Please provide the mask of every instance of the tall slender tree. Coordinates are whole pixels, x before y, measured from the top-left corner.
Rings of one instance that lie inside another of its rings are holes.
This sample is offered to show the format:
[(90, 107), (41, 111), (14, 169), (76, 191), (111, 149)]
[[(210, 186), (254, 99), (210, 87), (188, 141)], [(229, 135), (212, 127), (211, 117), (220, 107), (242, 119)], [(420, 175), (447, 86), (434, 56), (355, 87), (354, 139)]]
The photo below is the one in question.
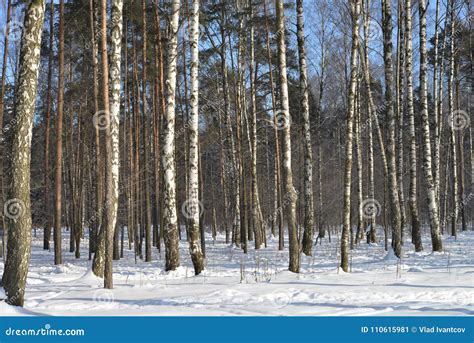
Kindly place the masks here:
[(30, 169), (33, 120), (35, 109), (36, 93), (40, 60), (40, 52), (45, 6), (45, 0), (34, 0), (29, 3), (25, 13), (20, 51), (16, 96), (14, 108), (14, 118), (16, 123), (13, 128), (11, 147), (11, 164), (7, 200), (5, 204), (5, 216), (9, 238), (7, 248), (7, 257), (2, 279), (2, 284), (5, 290), (8, 305), (23, 306), (27, 275), (30, 261), (31, 247), (32, 223), (30, 199)]
[(287, 71), (286, 57), (285, 26), (285, 18), (282, 0), (276, 0), (277, 20), (278, 44), (278, 54), (280, 78), (281, 113), (278, 113), (281, 117), (283, 128), (283, 160), (284, 182), (285, 195), (288, 199), (288, 204), (286, 210), (289, 238), (289, 249), (290, 253), (289, 270), (298, 274), (300, 267), (300, 249), (297, 235), (296, 214), (296, 206), (297, 194), (293, 184), (292, 166), (291, 157), (291, 118), (289, 110)]
[(398, 184), (396, 170), (396, 154), (395, 131), (395, 120), (393, 94), (393, 74), (392, 51), (392, 21), (391, 0), (382, 0), (382, 21), (384, 60), (385, 84), (385, 98), (387, 113), (386, 119), (387, 125), (387, 145), (388, 189), (389, 201), (391, 213), (392, 239), (392, 247), (397, 257), (401, 257), (401, 218), (400, 203), (398, 193)]
[(437, 203), (436, 194), (432, 172), (431, 153), (430, 122), (428, 108), (427, 83), (427, 63), (426, 40), (426, 21), (427, 9), (425, 0), (419, 0), (419, 19), (420, 23), (419, 27), (420, 47), (420, 93), (421, 111), (423, 142), (423, 166), (428, 204), (432, 243), (433, 251), (442, 251), (442, 241), (439, 226), (438, 204)]
[(192, 211), (189, 211), (189, 240), (191, 257), (196, 275), (200, 274), (204, 268), (204, 261), (201, 247), (199, 225), (200, 214), (199, 193), (199, 172), (198, 168), (199, 162), (199, 137), (198, 133), (199, 109), (198, 105), (199, 93), (198, 75), (199, 57), (199, 0), (193, 0), (192, 4), (190, 20), (191, 67), (190, 65), (191, 89), (189, 127), (189, 174), (188, 181), (189, 197), (187, 200), (189, 204), (188, 208)]
[(55, 169), (55, 192), (54, 215), (54, 250), (55, 254), (54, 263), (57, 265), (62, 263), (62, 254), (61, 250), (62, 240), (62, 235), (61, 231), (62, 227), (61, 223), (62, 197), (62, 135), (64, 103), (64, 20), (64, 0), (60, 0), (59, 25), (58, 62), (58, 86), (57, 107), (56, 130), (56, 146)]
[(297, 14), (297, 33), (299, 60), (299, 68), (301, 100), (301, 107), (303, 119), (304, 154), (304, 201), (305, 205), (304, 220), (304, 230), (302, 248), (303, 253), (308, 256), (312, 256), (314, 216), (313, 185), (312, 150), (310, 121), (309, 110), (309, 102), (308, 87), (305, 42), (304, 27), (303, 0), (296, 0)]
[(417, 192), (417, 153), (416, 144), (417, 140), (416, 135), (415, 118), (413, 100), (413, 87), (412, 64), (412, 19), (411, 0), (405, 0), (405, 26), (406, 48), (406, 95), (407, 111), (409, 119), (409, 138), (410, 154), (409, 152), (410, 170), (409, 203), (411, 218), (412, 242), (414, 243), (416, 251), (422, 251), (423, 249), (421, 238), (421, 227), (418, 207)]
[[(110, 69), (104, 63), (108, 63), (106, 37), (105, 33), (101, 40), (102, 60), (104, 73), (103, 88), (104, 93), (109, 90), (108, 80), (105, 80), (109, 75), (105, 72), (110, 70), (110, 80), (111, 100), (109, 105), (109, 99), (104, 96), (104, 106), (109, 109), (109, 124), (106, 130), (106, 154), (107, 158), (106, 179), (106, 230), (105, 253), (104, 287), (109, 289), (113, 288), (113, 279), (112, 268), (114, 235), (116, 228), (118, 206), (119, 188), (119, 173), (120, 167), (119, 158), (120, 154), (119, 145), (119, 124), (121, 89), (121, 67), (122, 33), (122, 18), (123, 0), (112, 0), (111, 5), (111, 38)], [(102, 1), (102, 17), (101, 22), (102, 28), (102, 32), (106, 33), (106, 5), (104, 0)]]
[(344, 172), (344, 193), (343, 216), (343, 228), (341, 238), (341, 267), (345, 272), (349, 272), (349, 240), (351, 224), (350, 212), (351, 206), (351, 187), (353, 136), (354, 114), (357, 78), (357, 68), (359, 41), (359, 28), (360, 0), (351, 0), (350, 5), (352, 28), (352, 41), (350, 61), (350, 80), (347, 106), (346, 127), (345, 148), (346, 154)]
[(166, 83), (167, 90), (166, 94), (166, 110), (164, 114), (164, 133), (162, 149), (162, 159), (164, 178), (164, 214), (163, 212), (164, 219), (165, 257), (166, 260), (165, 265), (165, 270), (175, 270), (179, 265), (179, 242), (177, 221), (176, 200), (176, 181), (175, 158), (175, 109), (176, 75), (178, 28), (180, 5), (180, 0), (172, 0), (171, 5), (171, 15), (169, 23), (167, 54), (167, 70), (166, 74), (167, 78)]

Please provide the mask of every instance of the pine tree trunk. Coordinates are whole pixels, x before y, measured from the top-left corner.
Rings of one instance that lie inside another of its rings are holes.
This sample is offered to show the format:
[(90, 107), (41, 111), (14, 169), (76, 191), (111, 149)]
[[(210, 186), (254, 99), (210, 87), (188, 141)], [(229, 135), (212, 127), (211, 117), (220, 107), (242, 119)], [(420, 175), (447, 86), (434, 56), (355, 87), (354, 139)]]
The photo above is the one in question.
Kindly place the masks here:
[(64, 0), (60, 0), (59, 28), (58, 67), (59, 65), (58, 78), (58, 92), (57, 107), (56, 130), (56, 146), (55, 169), (55, 195), (54, 218), (54, 250), (55, 256), (54, 261), (55, 265), (62, 264), (62, 257), (61, 246), (62, 242), (61, 223), (62, 174), (62, 134), (63, 118), (64, 96)]
[(426, 14), (427, 9), (425, 0), (419, 0), (419, 11), (420, 29), (419, 33), (420, 39), (420, 96), (423, 139), (423, 169), (425, 177), (426, 190), (427, 194), (433, 251), (442, 251), (442, 242), (439, 227), (438, 207), (432, 172), (430, 133), (430, 123), (428, 109), (427, 86), (427, 65), (426, 42)]
[[(46, 108), (45, 125), (44, 162), (44, 184), (45, 188), (44, 192), (45, 222), (43, 244), (43, 250), (50, 250), (51, 228), (51, 221), (50, 190), (50, 172), (49, 168), (50, 156), (49, 154), (50, 150), (50, 128), (52, 101), (52, 84), (53, 62), (54, 27), (54, 1), (51, 0), (50, 5), (49, 18), (50, 22), (49, 33), (49, 43), (48, 66), (48, 73), (47, 80), (48, 84), (47, 89), (47, 104)], [(0, 96), (3, 100), (3, 92)], [(2, 111), (2, 105), (0, 105), (0, 111)], [(5, 45), (5, 50), (7, 50), (7, 45)], [(0, 199), (4, 198), (0, 194)], [(2, 82), (2, 91), (3, 89), (3, 80)], [(8, 35), (6, 37), (7, 40)]]
[(286, 53), (285, 31), (283, 1), (281, 0), (276, 0), (277, 14), (278, 48), (278, 54), (280, 78), (281, 111), (276, 115), (280, 115), (283, 127), (283, 163), (285, 196), (287, 203), (286, 210), (289, 238), (289, 251), (290, 255), (289, 270), (299, 274), (300, 266), (300, 248), (297, 235), (296, 216), (296, 206), (297, 194), (293, 184), (291, 156), (291, 121), (289, 109), (288, 86), (287, 76)]
[(189, 127), (189, 168), (188, 185), (189, 195), (186, 214), (189, 224), (189, 236), (190, 252), (195, 272), (195, 275), (199, 275), (204, 269), (204, 261), (201, 249), (199, 223), (201, 212), (199, 198), (199, 138), (198, 134), (199, 110), (198, 106), (199, 92), (198, 76), (199, 54), (199, 0), (193, 0), (190, 21), (191, 66), (190, 67), (191, 89)]
[(343, 217), (343, 228), (341, 238), (341, 267), (345, 272), (349, 272), (349, 235), (351, 228), (351, 188), (352, 160), (354, 113), (357, 77), (357, 67), (359, 40), (359, 24), (360, 0), (351, 0), (352, 36), (352, 42), (350, 62), (350, 78), (347, 108), (345, 146), (346, 156), (345, 160), (344, 177), (344, 194)]
[(178, 27), (180, 4), (180, 0), (173, 0), (171, 4), (171, 16), (169, 25), (167, 73), (166, 88), (167, 86), (166, 110), (164, 114), (164, 136), (162, 149), (162, 158), (164, 178), (164, 233), (166, 253), (165, 260), (166, 258), (165, 268), (167, 271), (176, 269), (179, 265), (179, 240), (177, 223), (176, 200), (176, 182), (175, 159), (175, 101), (176, 83), (177, 41)]
[(385, 100), (387, 111), (386, 117), (387, 127), (387, 150), (388, 184), (389, 204), (391, 212), (392, 240), (392, 247), (396, 256), (401, 258), (401, 223), (400, 204), (398, 194), (398, 184), (396, 170), (396, 157), (395, 134), (395, 121), (393, 97), (393, 76), (392, 53), (392, 24), (391, 5), (390, 0), (382, 0), (382, 26), (384, 42), (384, 60), (385, 82)]
[(148, 113), (147, 98), (147, 86), (148, 82), (147, 77), (147, 22), (146, 18), (147, 14), (146, 1), (142, 0), (142, 27), (143, 39), (142, 56), (143, 60), (142, 69), (142, 105), (143, 111), (142, 115), (144, 123), (143, 125), (144, 129), (143, 141), (144, 155), (144, 179), (145, 215), (145, 262), (150, 262), (152, 259), (152, 236), (151, 227), (152, 223), (150, 185), (149, 166), (150, 154), (150, 146), (149, 142), (150, 138), (150, 122)]
[(406, 47), (406, 91), (407, 111), (409, 119), (410, 153), (410, 177), (409, 198), (409, 202), (411, 217), (411, 223), (412, 241), (415, 246), (415, 251), (419, 252), (423, 250), (421, 238), (421, 232), (420, 221), (417, 198), (417, 153), (416, 144), (417, 140), (416, 136), (415, 119), (413, 103), (413, 87), (412, 64), (412, 21), (411, 0), (405, 0), (405, 25)]
[(30, 174), (31, 144), (40, 58), (40, 53), (45, 5), (45, 0), (34, 0), (29, 3), (25, 13), (22, 38), (20, 48), (19, 65), (14, 112), (14, 119), (17, 124), (13, 126), (11, 148), (12, 156), (9, 180), (10, 182), (4, 214), (9, 233), (7, 249), (7, 256), (2, 281), (8, 304), (16, 306), (23, 306), (25, 290), (31, 251), (31, 230), (32, 222), (30, 204)]

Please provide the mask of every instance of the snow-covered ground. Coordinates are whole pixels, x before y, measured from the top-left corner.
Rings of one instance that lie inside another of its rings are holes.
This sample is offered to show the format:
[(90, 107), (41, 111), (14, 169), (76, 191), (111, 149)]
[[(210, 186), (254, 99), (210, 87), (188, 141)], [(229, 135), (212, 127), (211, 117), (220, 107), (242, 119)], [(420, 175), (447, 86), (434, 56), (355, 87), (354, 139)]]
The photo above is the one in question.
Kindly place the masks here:
[[(195, 278), (186, 242), (181, 242), (181, 267), (174, 272), (164, 273), (164, 252), (160, 257), (155, 247), (153, 263), (134, 262), (133, 252), (126, 250), (124, 259), (114, 262), (114, 290), (104, 290), (102, 280), (92, 275), (87, 257), (87, 240), (82, 241), (82, 259), (76, 260), (72, 253), (64, 251), (64, 265), (54, 266), (52, 252), (42, 251), (42, 238), (40, 234), (33, 240), (32, 257), (27, 284), (25, 306), (22, 310), (1, 303), (0, 315), (158, 315), (402, 315), (474, 315), (474, 232), (459, 233), (457, 240), (448, 236), (444, 237), (445, 252), (432, 254), (428, 237), (424, 238), (425, 252), (415, 253), (411, 244), (405, 243), (402, 261), (384, 251), (383, 244), (369, 245), (362, 243), (352, 251), (350, 274), (337, 269), (339, 258), (339, 240), (334, 236), (331, 244), (326, 240), (314, 247), (314, 257), (302, 257), (301, 274), (287, 272), (288, 251), (277, 251), (277, 240), (270, 240), (267, 248), (256, 252), (252, 247), (247, 255), (225, 244), (221, 235), (215, 243), (208, 237), (206, 271)], [(64, 247), (68, 247), (68, 233), (64, 232)], [(0, 263), (0, 273), (4, 264)]]

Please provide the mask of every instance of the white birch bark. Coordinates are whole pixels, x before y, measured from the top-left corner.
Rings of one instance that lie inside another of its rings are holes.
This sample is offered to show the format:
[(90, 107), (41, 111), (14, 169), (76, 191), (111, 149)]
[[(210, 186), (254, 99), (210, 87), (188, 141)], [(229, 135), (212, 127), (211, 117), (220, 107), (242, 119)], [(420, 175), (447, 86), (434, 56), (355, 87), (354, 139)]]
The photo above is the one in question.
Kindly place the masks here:
[(442, 242), (439, 227), (439, 223), (438, 206), (436, 197), (436, 193), (433, 179), (431, 157), (430, 124), (428, 109), (427, 86), (427, 64), (426, 41), (426, 15), (427, 9), (425, 0), (419, 0), (419, 14), (420, 26), (419, 30), (420, 42), (420, 96), (423, 139), (423, 168), (425, 179), (428, 204), (433, 251), (442, 251)]
[(198, 149), (199, 145), (198, 127), (199, 113), (198, 103), (199, 93), (198, 74), (199, 58), (199, 0), (193, 0), (190, 19), (191, 66), (190, 65), (191, 88), (189, 126), (189, 163), (188, 190), (190, 211), (188, 211), (189, 217), (189, 240), (191, 257), (196, 275), (200, 274), (204, 268), (204, 261), (201, 246), (199, 226), (200, 209), (199, 200), (199, 172), (198, 168), (199, 160), (199, 153)]
[(417, 140), (416, 136), (415, 119), (413, 103), (413, 87), (412, 64), (412, 19), (411, 0), (405, 0), (405, 17), (406, 55), (406, 93), (407, 111), (409, 119), (410, 153), (409, 152), (410, 168), (409, 204), (411, 215), (411, 220), (412, 242), (414, 243), (416, 251), (422, 251), (423, 249), (421, 238), (421, 232), (417, 196), (417, 153), (416, 144)]
[(351, 205), (351, 185), (353, 138), (354, 114), (355, 97), (356, 93), (358, 49), (359, 45), (359, 28), (360, 0), (351, 0), (350, 5), (351, 9), (352, 27), (352, 41), (350, 63), (350, 78), (348, 99), (347, 106), (345, 149), (346, 154), (344, 172), (344, 193), (343, 216), (343, 228), (341, 238), (341, 267), (345, 272), (349, 272), (349, 240), (351, 225), (350, 215)]
[(164, 197), (163, 210), (165, 250), (165, 257), (166, 261), (165, 266), (165, 270), (175, 270), (179, 265), (179, 242), (177, 222), (176, 201), (176, 181), (175, 158), (175, 105), (176, 77), (177, 71), (176, 67), (177, 61), (178, 28), (180, 5), (180, 0), (173, 0), (171, 4), (171, 17), (169, 23), (168, 45), (166, 81), (166, 109), (164, 115), (164, 133), (162, 149), (162, 163), (164, 178)]
[(20, 48), (19, 69), (15, 95), (14, 116), (15, 124), (12, 133), (11, 154), (12, 158), (8, 178), (10, 182), (6, 200), (2, 209), (8, 232), (7, 256), (3, 273), (2, 282), (7, 298), (7, 303), (16, 306), (23, 306), (26, 282), (31, 253), (31, 227), (32, 223), (30, 201), (30, 170), (32, 133), (40, 59), (41, 44), (45, 5), (45, 0), (35, 0), (30, 2), (26, 10)]
[(277, 14), (278, 50), (280, 77), (281, 114), (284, 123), (283, 134), (283, 162), (284, 182), (285, 196), (288, 200), (288, 204), (286, 208), (289, 237), (289, 251), (290, 255), (289, 270), (298, 274), (300, 266), (300, 250), (297, 236), (296, 217), (296, 206), (297, 194), (293, 184), (291, 153), (291, 129), (289, 108), (288, 87), (287, 75), (286, 54), (285, 29), (284, 18), (283, 0), (276, 0)]
[(303, 0), (296, 0), (297, 12), (297, 36), (298, 46), (300, 86), (301, 106), (303, 122), (304, 156), (304, 202), (305, 206), (304, 213), (304, 229), (302, 249), (303, 253), (308, 256), (312, 256), (313, 237), (314, 215), (313, 188), (312, 148), (311, 139), (309, 111), (309, 98), (308, 91), (307, 68), (305, 46), (304, 27)]

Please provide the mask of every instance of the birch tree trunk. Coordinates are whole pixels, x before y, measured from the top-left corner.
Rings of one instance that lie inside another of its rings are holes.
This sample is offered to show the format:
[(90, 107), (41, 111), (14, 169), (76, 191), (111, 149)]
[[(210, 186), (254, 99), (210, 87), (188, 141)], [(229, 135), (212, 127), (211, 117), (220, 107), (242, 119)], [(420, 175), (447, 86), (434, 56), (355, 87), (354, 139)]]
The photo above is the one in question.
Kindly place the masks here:
[[(283, 211), (281, 211), (282, 205), (281, 187), (280, 148), (280, 141), (279, 132), (277, 128), (276, 116), (273, 123), (274, 131), (275, 158), (274, 167), (274, 201), (272, 221), (272, 233), (275, 238), (276, 234), (276, 229), (278, 225), (279, 239), (279, 250), (283, 250), (284, 244), (283, 215)], [(269, 78), (271, 90), (272, 108), (272, 112), (276, 114), (276, 99), (273, 75), (273, 68), (271, 51), (270, 40), (270, 32), (267, 12), (266, 1), (264, 1), (265, 24), (267, 61), (268, 61), (269, 73)]]
[(439, 16), (440, 0), (436, 0), (435, 27), (433, 49), (434, 49), (433, 66), (433, 93), (434, 110), (433, 117), (435, 125), (434, 134), (434, 147), (433, 170), (433, 175), (438, 208), (438, 214), (440, 210), (440, 153), (441, 131), (441, 126), (440, 126), (442, 117), (440, 115), (441, 111), (438, 99), (438, 62), (439, 56), (438, 52), (439, 32)]
[(255, 52), (253, 16), (253, 7), (250, 0), (249, 4), (251, 13), (250, 18), (250, 67), (249, 71), (250, 75), (251, 95), (252, 108), (251, 113), (251, 139), (252, 161), (251, 169), (252, 183), (252, 218), (255, 236), (255, 249), (259, 249), (262, 245), (264, 240), (265, 229), (262, 225), (262, 218), (260, 208), (260, 200), (258, 188), (257, 169), (257, 111), (256, 88)]
[[(110, 75), (111, 100), (109, 105), (108, 93), (104, 100), (105, 109), (109, 108), (109, 124), (106, 130), (107, 165), (106, 174), (106, 233), (104, 287), (109, 289), (113, 288), (113, 277), (112, 268), (114, 235), (116, 228), (119, 191), (119, 176), (120, 164), (119, 157), (120, 153), (119, 146), (119, 131), (121, 84), (121, 60), (122, 38), (122, 18), (123, 0), (111, 0), (111, 34)], [(109, 89), (107, 80), (108, 74), (107, 61), (108, 63), (107, 53), (106, 36), (102, 36), (102, 60), (104, 73), (103, 88), (104, 94)], [(102, 0), (102, 32), (106, 32), (106, 5), (104, 0)]]
[(419, 12), (420, 28), (419, 32), (420, 40), (420, 96), (423, 139), (423, 169), (425, 177), (429, 214), (433, 251), (442, 251), (442, 242), (439, 227), (439, 222), (438, 207), (432, 172), (431, 154), (430, 131), (430, 125), (428, 109), (427, 86), (427, 65), (426, 42), (426, 15), (427, 9), (425, 0), (419, 0)]
[(450, 34), (449, 42), (450, 42), (449, 64), (448, 87), (448, 106), (450, 134), (451, 167), (452, 183), (452, 201), (451, 224), (451, 235), (455, 237), (457, 236), (457, 232), (456, 228), (459, 208), (458, 207), (458, 187), (457, 166), (456, 137), (455, 132), (456, 126), (454, 108), (454, 91), (455, 55), (454, 44), (455, 24), (454, 20), (455, 12), (454, 6), (455, 0), (449, 0)]
[(289, 110), (288, 87), (287, 76), (286, 53), (285, 31), (283, 1), (281, 0), (276, 0), (277, 19), (278, 45), (278, 53), (280, 78), (281, 113), (280, 111), (283, 127), (283, 161), (284, 181), (285, 197), (288, 202), (286, 209), (289, 238), (289, 251), (290, 257), (289, 266), (289, 270), (299, 274), (300, 264), (300, 249), (297, 235), (296, 218), (296, 206), (297, 194), (293, 184), (291, 156), (291, 119)]
[(417, 197), (417, 153), (416, 144), (417, 140), (416, 136), (415, 119), (413, 103), (413, 87), (412, 64), (412, 19), (411, 0), (405, 0), (405, 25), (406, 47), (406, 93), (407, 111), (409, 119), (410, 153), (410, 177), (409, 198), (409, 202), (411, 217), (411, 221), (412, 241), (415, 246), (415, 251), (419, 252), (423, 250), (421, 238), (421, 231)]
[(9, 234), (7, 249), (7, 256), (2, 281), (8, 304), (16, 306), (23, 306), (27, 275), (30, 261), (31, 247), (31, 229), (32, 223), (30, 203), (30, 174), (31, 144), (40, 58), (40, 53), (45, 5), (45, 0), (32, 0), (26, 10), (20, 49), (19, 65), (14, 112), (14, 118), (16, 123), (13, 127), (11, 148), (12, 158), (9, 179), (10, 183), (4, 209), (5, 220)]
[(187, 200), (189, 204), (187, 213), (189, 222), (189, 240), (191, 257), (196, 275), (200, 274), (204, 268), (204, 259), (201, 249), (201, 245), (199, 225), (200, 214), (199, 191), (199, 138), (198, 134), (199, 110), (198, 106), (199, 92), (198, 74), (199, 56), (199, 0), (193, 0), (190, 19), (190, 34), (191, 56), (190, 76), (191, 80), (190, 117), (189, 118), (189, 158), (188, 183), (189, 197)]
[(304, 151), (304, 201), (305, 205), (304, 220), (304, 230), (302, 246), (303, 253), (308, 256), (312, 256), (314, 216), (313, 187), (312, 152), (309, 111), (309, 101), (305, 44), (304, 29), (303, 0), (296, 0), (297, 12), (297, 33), (299, 60), (299, 66), (301, 106), (303, 121)]
[(346, 127), (345, 148), (346, 154), (344, 172), (344, 193), (343, 216), (343, 228), (341, 238), (341, 267), (345, 273), (349, 271), (349, 240), (351, 225), (351, 187), (353, 136), (354, 113), (357, 77), (357, 67), (359, 40), (359, 26), (360, 0), (351, 0), (350, 5), (352, 25), (352, 41), (350, 63), (350, 78), (347, 108)]
[(393, 76), (392, 53), (392, 17), (390, 0), (382, 0), (382, 26), (384, 42), (384, 61), (385, 83), (385, 99), (387, 111), (386, 117), (387, 127), (387, 149), (388, 185), (389, 201), (391, 212), (392, 240), (392, 247), (396, 256), (401, 258), (401, 223), (400, 204), (398, 194), (398, 186), (396, 170), (395, 123), (393, 95)]
[[(97, 252), (99, 232), (101, 230), (102, 220), (102, 181), (101, 164), (100, 131), (98, 126), (94, 125), (95, 140), (94, 144), (95, 152), (95, 217), (91, 240), (92, 242), (91, 249), (94, 253)], [(99, 103), (98, 99), (99, 95), (98, 73), (98, 49), (96, 37), (98, 34), (98, 28), (96, 6), (94, 0), (89, 0), (89, 11), (91, 36), (92, 56), (93, 80), (94, 113), (99, 113)], [(94, 257), (92, 269), (95, 275), (103, 276), (103, 262), (99, 260), (99, 254), (95, 254)]]
[(179, 265), (179, 242), (177, 222), (176, 199), (176, 182), (175, 159), (175, 97), (176, 87), (177, 40), (180, 5), (180, 0), (173, 0), (171, 4), (171, 17), (169, 22), (168, 43), (168, 55), (166, 79), (166, 110), (164, 114), (164, 133), (162, 151), (162, 159), (164, 178), (164, 209), (164, 221), (165, 255), (165, 268), (167, 271), (176, 269)]
[(225, 138), (225, 144), (227, 147), (227, 160), (230, 165), (228, 168), (228, 173), (233, 180), (234, 198), (233, 196), (234, 216), (232, 224), (232, 241), (236, 246), (240, 246), (240, 181), (237, 175), (237, 170), (236, 151), (231, 119), (230, 99), (227, 66), (226, 35), (225, 31), (226, 15), (224, 9), (222, 12), (220, 31), (222, 43), (220, 53), (224, 104)]
[[(369, 48), (370, 18), (370, 0), (366, 0), (365, 4), (364, 23), (363, 21), (364, 29), (364, 37), (363, 58), (360, 59), (364, 67), (364, 79), (369, 101), (368, 104), (368, 160), (369, 176), (368, 180), (369, 184), (369, 190), (368, 199), (375, 199), (374, 168), (373, 132), (373, 121), (377, 120), (376, 122), (378, 127), (377, 113), (375, 113), (371, 91), (368, 50)], [(377, 243), (376, 228), (376, 217), (377, 213), (373, 211), (369, 217), (370, 232), (367, 239), (369, 243)], [(384, 174), (386, 169), (386, 162), (384, 149), (381, 143), (382, 158), (384, 165)]]
[(405, 115), (404, 100), (405, 58), (404, 57), (405, 42), (404, 29), (403, 2), (398, 2), (398, 12), (397, 19), (398, 24), (397, 31), (397, 80), (396, 78), (397, 98), (396, 112), (398, 121), (397, 134), (397, 149), (398, 153), (397, 160), (397, 169), (398, 193), (400, 205), (400, 236), (401, 244), (403, 244), (404, 233), (406, 222), (405, 200), (403, 176), (404, 160), (404, 142), (403, 138), (404, 126), (404, 117)]

